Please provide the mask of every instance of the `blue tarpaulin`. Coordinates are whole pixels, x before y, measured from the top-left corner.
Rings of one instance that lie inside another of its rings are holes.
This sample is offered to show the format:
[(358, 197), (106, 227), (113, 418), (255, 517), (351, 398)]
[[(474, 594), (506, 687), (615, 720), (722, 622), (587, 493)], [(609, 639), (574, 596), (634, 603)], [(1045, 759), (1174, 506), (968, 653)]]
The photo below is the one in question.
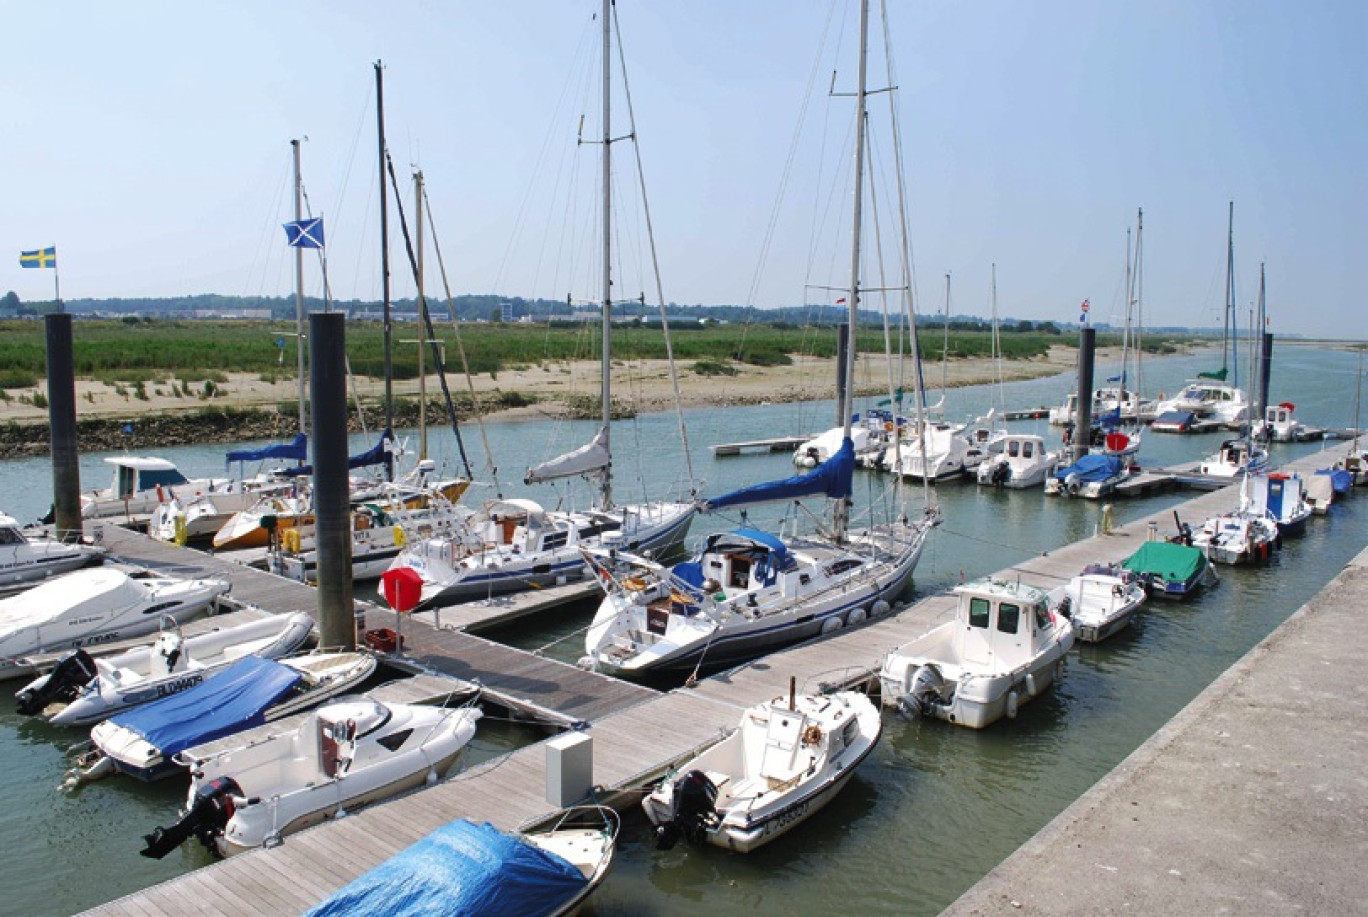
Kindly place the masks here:
[(303, 677), (298, 670), (274, 661), (255, 656), (248, 656), (196, 686), (113, 718), (111, 722), (140, 736), (168, 758), (187, 748), (223, 737), (263, 723), (265, 711), (288, 693)]
[(416, 917), (423, 915), (475, 916), (538, 915), (553, 913), (588, 885), (584, 875), (569, 862), (520, 839), (504, 834), (490, 825), (461, 820), (446, 825), (351, 882), (307, 912), (305, 917)]
[(238, 461), (245, 462), (272, 459), (283, 459), (301, 461), (307, 461), (307, 435), (300, 432), (290, 444), (280, 443), (254, 450), (229, 451), (226, 457), (227, 463)]
[(1333, 492), (1337, 495), (1347, 494), (1353, 488), (1353, 474), (1345, 469), (1319, 469), (1314, 472), (1318, 475), (1325, 475), (1331, 478)]
[[(393, 434), (387, 430), (376, 445), (365, 452), (348, 457), (348, 468), (352, 469), (382, 464), (388, 464), (391, 460), (392, 452), (386, 448), (387, 444), (393, 440)], [(283, 470), (282, 475), (289, 477), (310, 475), (314, 472), (312, 465), (306, 465), (297, 468)]]
[(800, 474), (780, 480), (753, 485), (701, 502), (701, 510), (709, 512), (726, 507), (787, 500), (821, 493), (832, 499), (843, 499), (851, 495), (855, 459), (853, 441), (847, 437), (838, 451), (810, 473)]
[(1072, 465), (1058, 468), (1053, 475), (1061, 481), (1067, 480), (1071, 475), (1077, 475), (1077, 480), (1086, 483), (1106, 481), (1120, 473), (1123, 466), (1121, 458), (1109, 455), (1085, 455)]

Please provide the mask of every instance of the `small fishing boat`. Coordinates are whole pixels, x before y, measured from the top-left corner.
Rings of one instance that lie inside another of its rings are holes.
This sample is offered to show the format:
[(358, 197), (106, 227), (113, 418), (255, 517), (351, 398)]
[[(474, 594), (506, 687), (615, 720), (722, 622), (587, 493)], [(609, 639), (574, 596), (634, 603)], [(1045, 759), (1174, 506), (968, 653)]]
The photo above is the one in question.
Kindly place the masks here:
[(927, 715), (972, 728), (982, 728), (1005, 716), (1015, 718), (1020, 706), (1046, 690), (1062, 670), (1062, 659), (1075, 640), (1074, 626), (1066, 616), (1057, 613), (1046, 591), (1018, 582), (984, 579), (954, 588), (958, 600), (955, 619), (890, 652), (881, 665), (879, 677), (885, 703), (894, 704), (903, 716), (910, 718)]
[(1162, 541), (1147, 541), (1124, 564), (1124, 568), (1138, 575), (1152, 597), (1179, 599), (1189, 597), (1203, 587), (1216, 584), (1218, 580), (1215, 570), (1203, 550), (1194, 546)]
[(1246, 473), (1256, 476), (1269, 468), (1269, 454), (1267, 450), (1245, 438), (1225, 440), (1217, 452), (1203, 460), (1198, 467), (1198, 474), (1209, 477), (1234, 479), (1238, 475)]
[(1010, 434), (1001, 443), (1001, 449), (978, 466), (977, 479), (980, 484), (991, 485), (1017, 489), (1038, 486), (1055, 470), (1060, 458), (1059, 453), (1048, 451), (1041, 436), (1032, 434)]
[(191, 784), (181, 819), (169, 828), (158, 828), (145, 837), (144, 856), (160, 859), (192, 836), (217, 854), (225, 857), (281, 841), (282, 837), (424, 784), (432, 786), (451, 768), (474, 735), (481, 712), (473, 707), (454, 709), (398, 703), (387, 704), (361, 696), (338, 699), (311, 712), (294, 731), (270, 741), (217, 751), (204, 757), (193, 746), (178, 757), (190, 768)]
[(1257, 439), (1278, 442), (1299, 442), (1311, 440), (1318, 431), (1313, 431), (1294, 416), (1295, 404), (1288, 401), (1266, 407), (1264, 418), (1253, 426), (1250, 434)]
[(1201, 527), (1192, 533), (1192, 546), (1203, 550), (1211, 561), (1231, 565), (1261, 563), (1270, 559), (1278, 541), (1278, 528), (1275, 522), (1265, 514), (1248, 510), (1244, 510), (1219, 515), (1206, 520)]
[(528, 917), (564, 917), (575, 912), (608, 873), (612, 863), (618, 829), (618, 816), (608, 807), (573, 807), (550, 829), (514, 835), (505, 834), (489, 824), (458, 820), (441, 828), (367, 872), (306, 912), (305, 917), (425, 917), (429, 915), (524, 915)]
[(1120, 456), (1110, 455), (1088, 454), (1081, 457), (1071, 465), (1057, 467), (1045, 480), (1045, 493), (1065, 496), (1097, 499), (1113, 492), (1118, 484), (1130, 474), (1126, 463)]
[(1299, 474), (1270, 473), (1266, 475), (1254, 476), (1249, 479), (1250, 488), (1249, 501), (1253, 512), (1265, 514), (1276, 524), (1278, 534), (1292, 536), (1304, 534), (1307, 521), (1312, 514), (1312, 509), (1306, 498), (1305, 481)]
[(184, 499), (227, 488), (230, 483), (228, 478), (189, 479), (170, 461), (157, 457), (124, 456), (106, 457), (105, 462), (115, 467), (111, 486), (81, 493), (82, 518), (105, 518), (135, 514), (150, 514), (158, 504), (174, 495)]
[(708, 843), (738, 852), (750, 852), (782, 835), (825, 806), (842, 789), (877, 742), (883, 728), (877, 707), (861, 692), (840, 692), (830, 695), (797, 695), (791, 684), (789, 697), (751, 707), (742, 714), (737, 730), (675, 769), (643, 801), (643, 808), (657, 831), (657, 847), (668, 850), (682, 837), (696, 844)]
[(306, 612), (274, 616), (185, 638), (174, 621), (167, 619), (155, 643), (96, 660), (81, 648), (62, 658), (51, 672), (36, 679), (16, 694), (18, 712), (27, 715), (41, 715), (57, 726), (88, 726), (145, 703), (187, 690), (246, 655), (280, 658), (298, 651), (314, 633), (313, 618)]
[(90, 736), (99, 753), (79, 760), (73, 780), (92, 780), (118, 769), (145, 782), (160, 779), (185, 768), (177, 756), (184, 750), (310, 708), (357, 686), (374, 672), (377, 662), (374, 656), (365, 652), (315, 653), (278, 662), (251, 655), (188, 690), (133, 709), (95, 726)]
[(166, 617), (181, 623), (203, 612), (229, 591), (228, 581), (215, 579), (181, 579), (144, 571), (132, 572), (108, 566), (72, 572), (45, 582), (25, 592), (0, 601), (0, 679), (33, 672), (34, 664), (25, 657), (66, 651), (154, 633)]
[(84, 539), (77, 541), (63, 541), (55, 539), (40, 531), (27, 531), (11, 516), (0, 514), (0, 595), (26, 589), (49, 578), (103, 562), (106, 552), (104, 548)]
[(1123, 568), (1111, 565), (1094, 564), (1086, 567), (1080, 575), (1073, 577), (1067, 584), (1050, 591), (1050, 602), (1059, 612), (1072, 620), (1077, 640), (1094, 643), (1101, 641), (1130, 625), (1146, 598), (1146, 593), (1137, 576)]

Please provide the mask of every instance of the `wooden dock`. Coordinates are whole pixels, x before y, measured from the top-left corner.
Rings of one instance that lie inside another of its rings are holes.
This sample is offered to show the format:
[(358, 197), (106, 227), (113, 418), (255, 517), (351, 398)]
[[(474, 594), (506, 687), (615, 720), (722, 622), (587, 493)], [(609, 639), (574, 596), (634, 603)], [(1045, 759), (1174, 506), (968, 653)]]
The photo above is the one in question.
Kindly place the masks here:
[[(545, 800), (546, 752), (539, 742), (476, 766), (436, 786), (288, 837), (281, 846), (242, 855), (101, 906), (88, 913), (142, 917), (180, 917), (188, 899), (206, 914), (300, 913), (356, 877), (442, 825), (461, 817), (488, 821), (505, 830), (525, 829), (552, 820), (559, 811)], [(666, 694), (648, 692), (635, 702), (597, 703), (593, 696), (559, 699), (582, 712), (592, 744), (597, 798), (625, 806), (639, 797), (639, 790), (735, 726), (743, 708), (786, 694), (789, 676), (796, 676), (802, 689), (809, 691), (869, 683), (887, 652), (952, 618), (955, 597), (939, 593), (870, 623), (803, 644)], [(1133, 554), (1152, 532), (1168, 533), (1172, 528), (1172, 508), (1124, 520), (1111, 534), (1093, 536), (995, 573), (1045, 587), (1059, 586), (1091, 563), (1118, 562)], [(479, 640), (469, 635), (427, 627), (409, 654), (438, 665), (448, 650), (446, 639)], [(1179, 507), (1185, 517), (1201, 518), (1232, 508), (1234, 487), (1196, 497)], [(1308, 473), (1342, 455), (1338, 448), (1291, 463), (1287, 468)], [(447, 661), (443, 670), (455, 676), (468, 662)], [(509, 671), (487, 675), (511, 680), (534, 677)]]
[(812, 434), (803, 434), (794, 436), (772, 438), (732, 443), (718, 444), (711, 446), (712, 453), (718, 457), (739, 455), (748, 452), (775, 452), (794, 451), (803, 443), (813, 438)]

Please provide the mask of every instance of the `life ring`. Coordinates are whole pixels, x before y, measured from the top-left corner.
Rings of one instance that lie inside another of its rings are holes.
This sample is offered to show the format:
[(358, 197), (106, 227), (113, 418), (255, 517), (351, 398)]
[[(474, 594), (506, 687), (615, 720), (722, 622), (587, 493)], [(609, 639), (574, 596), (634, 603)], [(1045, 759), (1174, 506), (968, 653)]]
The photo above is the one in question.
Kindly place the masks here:
[(173, 542), (180, 547), (186, 544), (188, 537), (186, 521), (184, 514), (178, 514), (174, 517), (173, 524)]
[(817, 745), (823, 740), (823, 733), (819, 725), (813, 724), (809, 724), (804, 730), (802, 734), (802, 740), (803, 744), (812, 745)]
[(283, 550), (292, 554), (296, 554), (300, 553), (301, 543), (300, 533), (296, 527), (285, 528), (281, 536)]
[(885, 432), (892, 432), (894, 429), (894, 423), (890, 421), (886, 421), (884, 424), (884, 428)]
[(406, 536), (403, 529), (400, 525), (395, 525), (393, 528), (393, 541), (395, 546), (402, 549), (406, 543)]

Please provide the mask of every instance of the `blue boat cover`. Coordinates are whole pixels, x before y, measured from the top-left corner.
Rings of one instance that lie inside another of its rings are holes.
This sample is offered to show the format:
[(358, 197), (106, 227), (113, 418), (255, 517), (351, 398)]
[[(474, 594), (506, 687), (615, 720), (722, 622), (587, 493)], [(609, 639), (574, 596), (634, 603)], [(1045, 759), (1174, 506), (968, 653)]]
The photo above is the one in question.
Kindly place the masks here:
[(1112, 427), (1119, 426), (1121, 422), (1121, 412), (1119, 407), (1100, 415), (1095, 422), (1097, 426), (1110, 426)]
[(1077, 474), (1080, 481), (1086, 483), (1106, 481), (1121, 472), (1123, 465), (1121, 457), (1110, 455), (1094, 455), (1090, 454), (1082, 457), (1074, 464), (1057, 469), (1053, 475), (1061, 481), (1066, 480), (1070, 475)]
[(580, 871), (567, 861), (518, 838), (504, 834), (488, 824), (459, 820), (444, 826), (358, 878), (306, 912), (305, 917), (418, 917), (422, 915), (535, 915), (553, 913), (589, 884)]
[(847, 436), (838, 451), (809, 473), (802, 473), (785, 479), (753, 485), (714, 498), (701, 500), (700, 507), (705, 513), (726, 507), (787, 500), (823, 493), (830, 499), (843, 499), (851, 495), (855, 460), (853, 441)]
[[(368, 451), (348, 457), (348, 469), (384, 464), (392, 462), (392, 452), (386, 449), (386, 444), (393, 440), (392, 431), (386, 430), (376, 445)], [(313, 473), (312, 465), (305, 465), (294, 469), (287, 469), (282, 472), (283, 476), (292, 477), (309, 475)]]
[(227, 453), (226, 460), (228, 464), (237, 461), (245, 462), (266, 460), (275, 458), (293, 460), (302, 462), (307, 461), (307, 434), (300, 432), (292, 442), (287, 444), (281, 443), (271, 445), (260, 449), (250, 450), (231, 451)]
[(1351, 491), (1353, 486), (1353, 474), (1345, 469), (1319, 469), (1314, 472), (1318, 475), (1328, 475), (1331, 479), (1333, 492), (1337, 495), (1342, 495)]
[(265, 711), (288, 693), (303, 677), (298, 670), (274, 661), (255, 656), (247, 656), (228, 668), (186, 691), (166, 697), (113, 718), (111, 722), (140, 736), (168, 758), (188, 748), (264, 723)]
[(1196, 416), (1193, 412), (1183, 411), (1168, 411), (1156, 417), (1153, 423), (1162, 426), (1173, 426), (1182, 428), (1186, 428), (1192, 425), (1196, 421)]

